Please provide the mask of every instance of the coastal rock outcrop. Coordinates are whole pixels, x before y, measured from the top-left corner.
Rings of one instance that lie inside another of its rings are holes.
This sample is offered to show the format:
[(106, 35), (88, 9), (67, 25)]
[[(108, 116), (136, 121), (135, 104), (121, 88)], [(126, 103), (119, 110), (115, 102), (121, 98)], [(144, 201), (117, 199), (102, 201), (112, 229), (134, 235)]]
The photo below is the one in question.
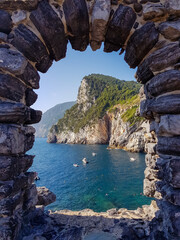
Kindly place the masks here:
[[(138, 97), (134, 95), (139, 91), (133, 92), (130, 87), (129, 92), (128, 91), (129, 104), (119, 104), (112, 105), (110, 109), (108, 110), (111, 101), (106, 95), (106, 91), (108, 95), (108, 88), (111, 88), (112, 94), (117, 91), (116, 86), (118, 89), (118, 84), (122, 84), (122, 88), (127, 84), (116, 79), (112, 87), (110, 81), (98, 80), (99, 76), (103, 79), (103, 75), (92, 75), (84, 77), (79, 88), (77, 100), (77, 105), (68, 110), (70, 114), (55, 125), (51, 129), (48, 135), (48, 142), (52, 143), (83, 144), (109, 144), (111, 148), (120, 148), (131, 151), (136, 152), (144, 151), (144, 135), (149, 124), (144, 122), (138, 115), (139, 102)], [(73, 128), (73, 122), (76, 122), (75, 117), (79, 118), (79, 122), (86, 121), (77, 129)], [(97, 118), (91, 114), (91, 113), (95, 107), (97, 111), (101, 110), (101, 117)], [(104, 106), (101, 101), (102, 97), (104, 102)], [(108, 78), (108, 76), (104, 76), (104, 78)], [(139, 89), (139, 85), (135, 86)], [(104, 111), (100, 109), (104, 109)]]

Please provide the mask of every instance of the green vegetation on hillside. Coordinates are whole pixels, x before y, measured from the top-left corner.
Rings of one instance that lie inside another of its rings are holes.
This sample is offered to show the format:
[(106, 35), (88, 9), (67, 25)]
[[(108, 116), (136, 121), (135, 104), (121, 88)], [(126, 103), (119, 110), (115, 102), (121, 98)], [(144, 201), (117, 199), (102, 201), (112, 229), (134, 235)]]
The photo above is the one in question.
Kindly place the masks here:
[[(133, 104), (137, 106), (138, 99), (139, 99), (138, 95), (140, 87), (140, 84), (133, 81), (126, 81), (117, 79), (109, 76), (105, 76), (100, 74), (92, 74), (84, 77), (88, 83), (89, 89), (88, 89), (90, 97), (89, 102), (92, 102), (92, 99), (96, 99), (95, 103), (93, 104), (91, 108), (84, 113), (81, 105), (75, 104), (71, 109), (67, 110), (63, 118), (58, 121), (56, 128), (59, 133), (65, 130), (69, 130), (77, 132), (88, 124), (93, 124), (96, 120), (101, 119), (108, 110), (112, 110), (114, 106), (118, 104), (123, 105), (130, 106), (127, 115), (124, 115), (124, 121), (129, 121), (130, 119), (131, 125), (137, 121), (135, 114), (137, 107), (132, 107)], [(51, 130), (53, 130), (53, 126)]]

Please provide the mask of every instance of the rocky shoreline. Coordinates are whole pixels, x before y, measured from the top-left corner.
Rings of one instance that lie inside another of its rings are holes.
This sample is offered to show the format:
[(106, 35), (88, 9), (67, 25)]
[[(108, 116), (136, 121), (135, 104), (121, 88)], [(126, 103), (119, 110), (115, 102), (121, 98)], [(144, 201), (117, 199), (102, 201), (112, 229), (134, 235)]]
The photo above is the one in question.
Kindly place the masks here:
[(127, 239), (132, 240), (144, 239), (144, 240), (148, 239), (151, 233), (151, 224), (156, 214), (159, 210), (155, 201), (152, 201), (151, 205), (145, 205), (140, 208), (136, 210), (128, 210), (124, 208), (120, 209), (111, 209), (106, 212), (102, 212), (98, 213), (90, 209), (86, 209), (79, 211), (62, 210), (53, 212), (52, 211), (44, 212), (44, 206), (37, 206), (33, 217), (31, 215), (31, 224), (28, 224), (28, 231), (27, 230), (27, 225), (24, 224), (19, 240), (30, 240), (34, 239), (39, 240), (63, 240), (82, 240), (95, 239), (96, 236), (103, 240), (114, 240)]

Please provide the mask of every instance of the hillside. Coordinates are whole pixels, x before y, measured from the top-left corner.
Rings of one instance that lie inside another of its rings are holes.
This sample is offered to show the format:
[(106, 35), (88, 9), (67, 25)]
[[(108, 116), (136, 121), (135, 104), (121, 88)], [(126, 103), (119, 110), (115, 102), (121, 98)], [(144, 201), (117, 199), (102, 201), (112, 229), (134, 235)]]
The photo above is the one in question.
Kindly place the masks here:
[(47, 137), (49, 131), (53, 124), (57, 123), (58, 120), (64, 116), (66, 110), (72, 107), (76, 102), (64, 102), (66, 103), (59, 104), (51, 108), (45, 112), (42, 116), (42, 117), (41, 121), (37, 124), (34, 125), (34, 126), (36, 130), (35, 136), (37, 137), (41, 137), (42, 138)]
[[(93, 74), (84, 77), (78, 92), (77, 102), (71, 109), (67, 110), (63, 118), (58, 121), (50, 130), (48, 137), (48, 142), (69, 143), (98, 144), (105, 144), (109, 143), (113, 147), (124, 147), (128, 144), (127, 140), (131, 138), (136, 131), (140, 131), (144, 128), (141, 125), (143, 121), (141, 117), (138, 116), (138, 111), (140, 102), (139, 95), (138, 95), (141, 85), (133, 81), (126, 81), (117, 79), (112, 77), (99, 74)], [(140, 135), (141, 140), (139, 141), (141, 145), (143, 136)], [(135, 139), (138, 135), (134, 135)], [(123, 131), (119, 131), (120, 128)]]

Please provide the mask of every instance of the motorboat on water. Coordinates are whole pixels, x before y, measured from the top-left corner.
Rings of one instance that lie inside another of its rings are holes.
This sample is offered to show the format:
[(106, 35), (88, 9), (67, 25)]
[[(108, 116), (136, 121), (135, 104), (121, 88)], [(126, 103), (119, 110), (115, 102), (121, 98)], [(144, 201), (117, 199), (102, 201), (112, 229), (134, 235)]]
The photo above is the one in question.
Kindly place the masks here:
[(86, 158), (83, 158), (82, 161), (84, 164), (87, 164), (88, 162)]
[(77, 164), (73, 164), (74, 167), (79, 167), (79, 165)]

